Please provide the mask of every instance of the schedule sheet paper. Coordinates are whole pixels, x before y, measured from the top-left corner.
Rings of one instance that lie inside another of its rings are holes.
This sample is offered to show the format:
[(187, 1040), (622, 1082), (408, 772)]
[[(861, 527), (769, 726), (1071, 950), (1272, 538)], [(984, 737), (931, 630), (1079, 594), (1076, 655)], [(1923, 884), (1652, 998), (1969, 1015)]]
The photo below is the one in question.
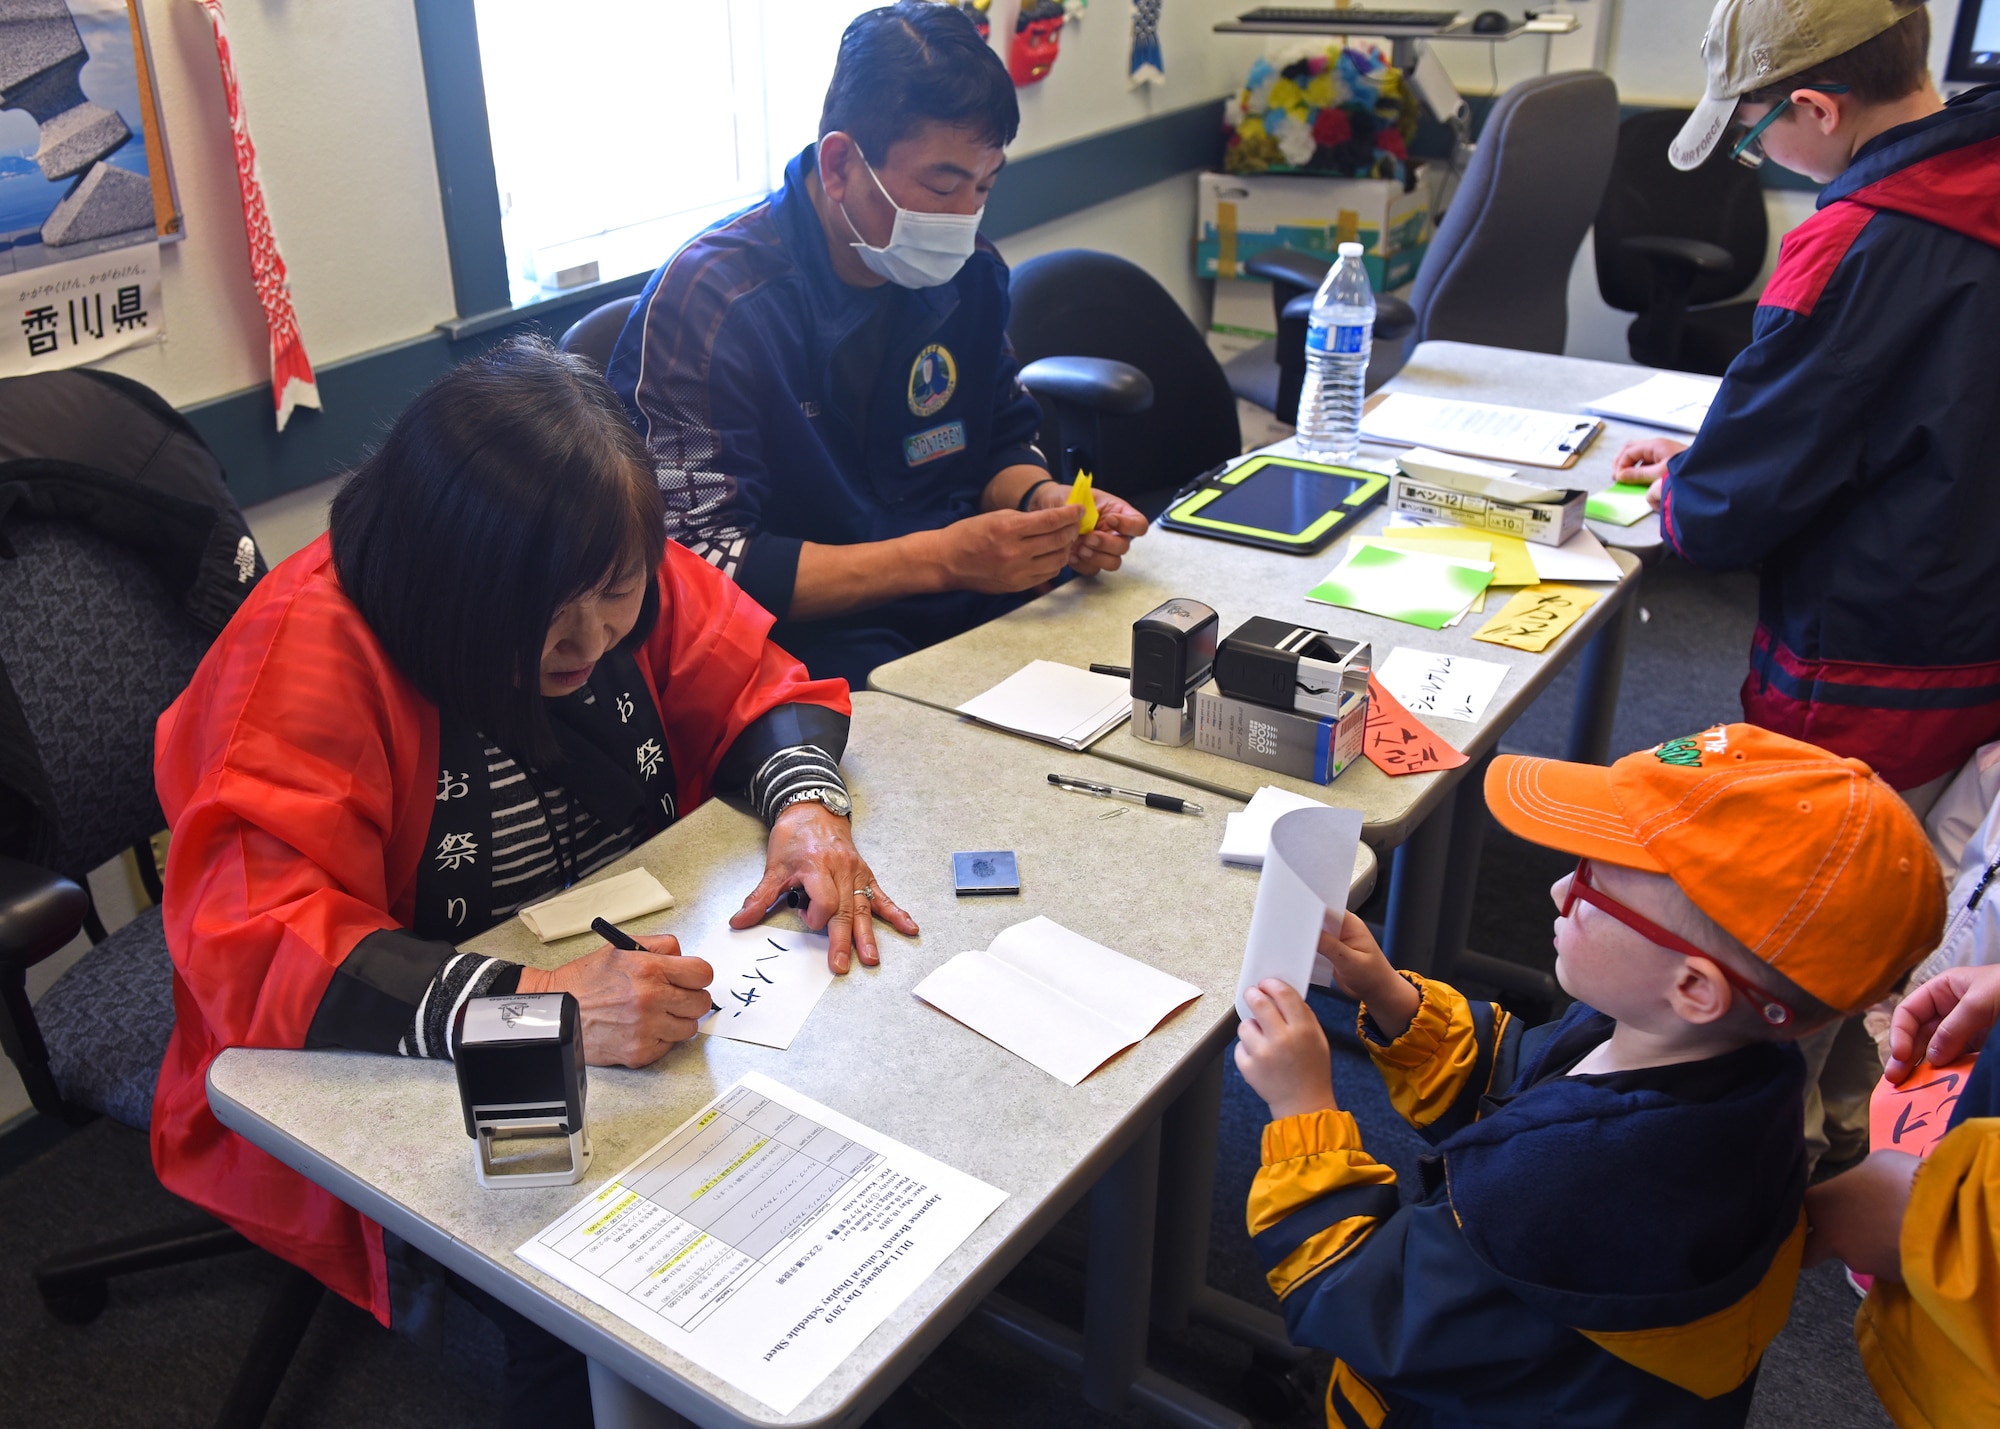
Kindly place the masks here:
[(842, 1116), (765, 1076), (746, 1075), (610, 1182), (519, 1248), (520, 1258), (777, 1412), (788, 1415), (1005, 1200), (1005, 1193)]

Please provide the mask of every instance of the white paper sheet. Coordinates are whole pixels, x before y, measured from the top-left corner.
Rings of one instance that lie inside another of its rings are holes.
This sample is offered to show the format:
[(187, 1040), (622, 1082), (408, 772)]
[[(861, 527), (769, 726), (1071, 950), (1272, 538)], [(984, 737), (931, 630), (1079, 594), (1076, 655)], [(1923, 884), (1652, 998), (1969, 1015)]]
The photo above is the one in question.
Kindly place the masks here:
[(516, 1250), (530, 1264), (781, 1414), (789, 1414), (1006, 1199), (1006, 1194), (755, 1073), (746, 1075), (614, 1179)]
[(1300, 809), (1283, 815), (1274, 824), (1251, 919), (1236, 995), (1236, 1011), (1243, 1020), (1255, 1020), (1244, 997), (1245, 989), (1267, 978), (1279, 978), (1304, 995), (1310, 982), (1325, 982), (1328, 970), (1316, 947), (1326, 912), (1346, 906), (1362, 824), (1362, 813), (1347, 808)]
[(1329, 807), (1322, 802), (1275, 786), (1263, 786), (1256, 790), (1244, 811), (1227, 815), (1225, 832), (1220, 849), (1222, 862), (1261, 867), (1267, 854), (1272, 826), (1281, 815), (1300, 808)]
[(699, 1025), (703, 1033), (780, 1049), (787, 1049), (833, 979), (827, 960), (828, 937), (822, 934), (760, 926), (745, 930), (729, 929), (685, 951), (708, 961), (715, 971), (710, 993), (720, 1010), (702, 1019)]
[(1584, 527), (1558, 548), (1531, 541), (1525, 544), (1541, 581), (1619, 581), (1624, 573), (1593, 532)]
[(1586, 412), (1689, 433), (1697, 433), (1720, 386), (1720, 379), (1661, 372), (1637, 384), (1585, 404)]
[(1362, 418), (1361, 435), (1364, 440), (1419, 447), (1502, 462), (1560, 468), (1599, 424), (1596, 418), (1508, 406), (1393, 393)]
[(518, 917), (543, 944), (588, 932), (593, 919), (601, 917), (615, 925), (674, 905), (673, 897), (650, 871), (635, 869), (614, 877), (586, 883), (519, 911)]
[(1143, 1039), (1174, 1011), (1202, 994), (1200, 988), (1096, 943), (1040, 915), (1003, 930), (986, 950), (961, 953), (934, 971), (912, 990), (919, 998), (1073, 1087), (1113, 1056)]
[(1083, 749), (1131, 715), (1130, 681), (1038, 658), (992, 688), (957, 707), (959, 713), (997, 727), (1076, 750)]
[(1399, 646), (1372, 672), (1385, 690), (1413, 714), (1426, 718), (1435, 716), (1476, 723), (1509, 671), (1502, 663)]

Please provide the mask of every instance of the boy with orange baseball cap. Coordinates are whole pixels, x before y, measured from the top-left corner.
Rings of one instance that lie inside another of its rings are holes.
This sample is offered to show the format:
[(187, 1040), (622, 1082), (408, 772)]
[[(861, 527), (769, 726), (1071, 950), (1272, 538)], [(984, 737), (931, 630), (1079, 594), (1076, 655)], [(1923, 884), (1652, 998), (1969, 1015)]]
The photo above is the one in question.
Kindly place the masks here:
[(1337, 1354), (1327, 1407), (1329, 1424), (1742, 1425), (1763, 1350), (1788, 1316), (1805, 1235), (1799, 1035), (1875, 1000), (1938, 940), (1943, 913), (1942, 881), (1922, 827), (1895, 793), (1863, 764), (1751, 726), (1730, 724), (1601, 766), (1501, 756), (1487, 774), (1486, 798), (1500, 824), (1522, 837), (1581, 856), (1576, 872), (1555, 884), (1557, 978), (1577, 1001), (1557, 1023), (1525, 1033), (1498, 1005), (1470, 1001), (1443, 983), (1393, 969), (1354, 915), (1320, 940), (1341, 989), (1361, 1002), (1360, 1029), (1398, 1111), (1433, 1144), (1415, 1200), (1402, 1205), (1393, 1172), (1364, 1152), (1353, 1117), (1335, 1108), (1325, 1034), (1296, 991), (1273, 979), (1251, 990), (1236, 1061), (1273, 1114), (1249, 1203), (1249, 1226), (1296, 1340)]

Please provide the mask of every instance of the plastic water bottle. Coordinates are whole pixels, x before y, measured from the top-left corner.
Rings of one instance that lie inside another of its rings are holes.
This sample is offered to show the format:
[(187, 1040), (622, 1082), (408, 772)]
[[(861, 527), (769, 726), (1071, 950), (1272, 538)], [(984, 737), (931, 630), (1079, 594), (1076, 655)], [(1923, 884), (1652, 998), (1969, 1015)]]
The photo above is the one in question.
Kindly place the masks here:
[(1340, 243), (1337, 264), (1329, 271), (1314, 300), (1306, 343), (1306, 373), (1296, 421), (1298, 447), (1311, 455), (1338, 462), (1351, 460), (1358, 454), (1366, 375), (1370, 360), (1376, 305), (1359, 242)]

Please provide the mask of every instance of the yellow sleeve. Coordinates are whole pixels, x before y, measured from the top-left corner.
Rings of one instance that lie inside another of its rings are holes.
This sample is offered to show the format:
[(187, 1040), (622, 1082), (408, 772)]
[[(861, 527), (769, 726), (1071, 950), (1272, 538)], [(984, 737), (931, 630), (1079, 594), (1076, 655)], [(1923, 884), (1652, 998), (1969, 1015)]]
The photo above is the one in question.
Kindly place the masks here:
[(1373, 1030), (1365, 1005), (1360, 1012), (1360, 1036), (1382, 1076), (1393, 1107), (1414, 1128), (1435, 1140), (1476, 1119), (1479, 1098), (1491, 1089), (1498, 1050), (1511, 1030), (1511, 1015), (1494, 1003), (1472, 1002), (1447, 984), (1407, 972), (1401, 973), (1420, 992), (1420, 1006), (1407, 1032), (1384, 1044)]
[(1268, 1281), (1280, 1298), (1352, 1249), (1400, 1206), (1394, 1171), (1365, 1153), (1351, 1113), (1326, 1109), (1270, 1122), (1263, 1132), (1262, 1161), (1248, 1200), (1248, 1228), (1266, 1268)]
[(1901, 1232), (1902, 1283), (1878, 1280), (1857, 1317), (1856, 1332), (1864, 1365), (1891, 1418), (1904, 1429), (2000, 1423), (2000, 1118), (1974, 1118), (1953, 1129), (1939, 1143), (1916, 1175)]

